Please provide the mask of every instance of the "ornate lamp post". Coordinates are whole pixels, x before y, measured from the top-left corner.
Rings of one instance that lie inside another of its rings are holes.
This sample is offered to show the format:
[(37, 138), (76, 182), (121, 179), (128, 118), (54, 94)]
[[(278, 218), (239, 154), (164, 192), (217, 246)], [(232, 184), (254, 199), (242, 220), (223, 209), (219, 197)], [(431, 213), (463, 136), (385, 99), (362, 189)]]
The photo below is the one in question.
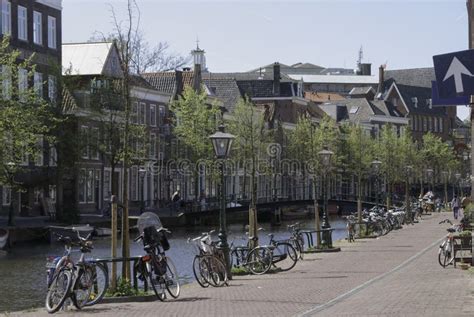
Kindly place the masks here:
[[(231, 278), (230, 264), (229, 253), (229, 246), (227, 242), (226, 221), (226, 212), (225, 189), (224, 163), (222, 160), (220, 168), (221, 175), (220, 194), (220, 205), (219, 223), (220, 227), (218, 236), (219, 238), (218, 248), (221, 249), (224, 255), (225, 264), (226, 266), (228, 277)], [(223, 160), (227, 158), (229, 154), (231, 148), (232, 142), (235, 137), (231, 134), (225, 132), (225, 127), (222, 125), (220, 125), (217, 132), (209, 137), (211, 140), (217, 159)]]
[(433, 169), (429, 168), (428, 168), (425, 170), (428, 183), (428, 190), (431, 191), (433, 190), (432, 186), (433, 176), (433, 171), (434, 173)]
[(144, 212), (145, 207), (144, 194), (144, 180), (146, 172), (146, 170), (144, 167), (140, 167), (138, 171), (140, 182), (140, 201), (141, 199), (140, 208), (140, 214)]
[(320, 152), (319, 150), (318, 154), (320, 158), (323, 169), (323, 192), (324, 198), (323, 219), (322, 228), (327, 230), (323, 231), (321, 244), (326, 245), (330, 248), (332, 247), (332, 243), (331, 230), (330, 232), (331, 227), (329, 223), (328, 214), (328, 188), (329, 188), (327, 180), (327, 174), (331, 166), (331, 159), (334, 153), (325, 147)]
[(376, 158), (375, 160), (371, 162), (371, 165), (373, 169), (374, 173), (376, 177), (376, 206), (378, 209), (379, 205), (379, 198), (380, 188), (379, 175), (380, 169), (382, 162)]

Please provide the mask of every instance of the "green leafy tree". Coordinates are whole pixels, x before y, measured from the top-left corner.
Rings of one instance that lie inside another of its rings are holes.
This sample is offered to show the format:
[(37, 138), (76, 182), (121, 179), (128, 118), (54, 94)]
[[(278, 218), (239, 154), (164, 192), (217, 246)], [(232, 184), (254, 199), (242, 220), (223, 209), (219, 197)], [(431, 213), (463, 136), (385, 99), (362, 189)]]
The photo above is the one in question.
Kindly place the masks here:
[(399, 143), (397, 135), (394, 130), (392, 125), (388, 124), (383, 126), (381, 135), (379, 139), (378, 149), (378, 153), (380, 153), (380, 158), (382, 162), (382, 171), (385, 176), (386, 184), (386, 199), (387, 209), (389, 209), (392, 204), (392, 196), (394, 185), (396, 181), (400, 171), (399, 166), (400, 158), (399, 147)]
[[(251, 191), (249, 211), (249, 236), (253, 247), (258, 245), (257, 224), (258, 224), (256, 204), (257, 198), (257, 169), (258, 160), (262, 157), (262, 153), (266, 144), (267, 137), (264, 130), (264, 123), (262, 113), (256, 109), (255, 105), (247, 98), (241, 98), (237, 104), (234, 110), (233, 116), (229, 123), (231, 133), (235, 135), (236, 138), (233, 144), (233, 155), (238, 161), (243, 163), (245, 179), (248, 172), (250, 175), (250, 191)], [(245, 192), (246, 185), (244, 182), (243, 187)], [(250, 167), (250, 171), (246, 170)]]
[[(27, 85), (32, 78), (36, 68), (33, 62), (34, 55), (20, 61), (22, 54), (19, 50), (12, 49), (9, 44), (9, 38), (5, 35), (0, 44), (0, 65), (2, 65), (1, 79), (2, 85), (0, 109), (0, 138), (3, 142), (0, 151), (0, 162), (1, 166), (0, 185), (9, 187), (13, 191), (22, 190), (22, 185), (14, 176), (28, 171), (28, 162), (43, 154), (43, 148), (37, 145), (40, 137), (49, 143), (53, 143), (54, 139), (50, 133), (52, 127), (57, 124), (52, 106), (38, 94), (42, 91), (35, 87), (31, 87)], [(9, 218), (10, 225), (14, 223), (13, 200), (11, 199)]]
[[(214, 158), (214, 151), (209, 136), (215, 133), (220, 113), (219, 107), (208, 100), (205, 91), (202, 89), (196, 92), (190, 87), (186, 87), (182, 95), (176, 100), (171, 103), (170, 109), (174, 115), (173, 123), (174, 127), (173, 131), (178, 141), (178, 146), (182, 149), (181, 153), (185, 153), (186, 157), (181, 157), (187, 159), (194, 163), (199, 161), (204, 162), (211, 162)], [(198, 181), (195, 181), (194, 196), (196, 199), (199, 195), (198, 188)], [(193, 177), (197, 180), (200, 170), (192, 169)]]

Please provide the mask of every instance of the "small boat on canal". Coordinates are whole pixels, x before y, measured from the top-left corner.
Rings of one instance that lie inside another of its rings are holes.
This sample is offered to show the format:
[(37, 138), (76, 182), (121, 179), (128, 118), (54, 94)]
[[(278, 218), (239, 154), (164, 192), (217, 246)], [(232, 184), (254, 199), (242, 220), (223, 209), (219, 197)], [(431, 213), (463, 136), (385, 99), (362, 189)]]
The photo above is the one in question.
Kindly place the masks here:
[(78, 231), (81, 237), (85, 237), (94, 232), (94, 227), (88, 224), (86, 225), (82, 225), (60, 226), (49, 226), (50, 238), (50, 242), (56, 241), (57, 239), (56, 235), (68, 236), (72, 238), (77, 238), (77, 233)]

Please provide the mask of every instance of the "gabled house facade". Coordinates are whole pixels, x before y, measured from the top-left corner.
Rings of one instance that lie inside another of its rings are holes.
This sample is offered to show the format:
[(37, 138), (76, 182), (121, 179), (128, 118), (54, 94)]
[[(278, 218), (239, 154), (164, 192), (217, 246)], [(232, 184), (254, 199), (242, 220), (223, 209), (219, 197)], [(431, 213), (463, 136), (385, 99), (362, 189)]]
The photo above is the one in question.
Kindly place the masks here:
[(128, 194), (132, 213), (145, 208), (157, 208), (167, 192), (163, 185), (164, 179), (150, 167), (164, 158), (166, 135), (170, 134), (167, 128), (168, 106), (172, 94), (158, 91), (140, 76), (131, 76), (130, 95), (132, 99), (131, 124), (141, 126), (146, 133), (145, 140), (134, 140), (130, 146), (136, 150), (141, 150), (141, 156), (132, 158), (133, 165), (125, 171), (119, 159), (116, 166), (113, 162), (113, 145), (108, 145), (113, 133), (121, 133), (121, 131), (108, 131), (113, 125), (112, 120), (120, 121), (123, 109), (118, 109), (117, 116), (112, 119), (112, 108), (102, 113), (105, 117), (100, 117), (91, 108), (98, 107), (120, 107), (120, 103), (114, 104), (114, 99), (104, 99), (108, 97), (100, 94), (101, 89), (106, 89), (120, 83), (123, 77), (117, 46), (112, 42), (103, 43), (79, 43), (63, 45), (63, 62), (64, 76), (75, 84), (66, 92), (69, 97), (64, 100), (73, 123), (71, 128), (75, 130), (80, 140), (78, 145), (73, 175), (69, 190), (71, 197), (67, 198), (80, 214), (95, 213), (107, 207), (112, 194), (117, 195), (120, 202), (122, 199), (122, 180), (125, 173), (129, 175)]

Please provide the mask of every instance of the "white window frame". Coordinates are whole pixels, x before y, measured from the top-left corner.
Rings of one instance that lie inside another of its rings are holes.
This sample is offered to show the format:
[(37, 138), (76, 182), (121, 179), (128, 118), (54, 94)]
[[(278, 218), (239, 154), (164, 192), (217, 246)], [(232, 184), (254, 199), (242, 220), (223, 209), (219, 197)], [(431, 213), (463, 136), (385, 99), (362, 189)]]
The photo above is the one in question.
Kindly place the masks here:
[(3, 186), (2, 189), (2, 205), (4, 206), (8, 206), (11, 204), (12, 192), (11, 188), (7, 186)]
[(37, 11), (33, 11), (33, 41), (34, 43), (39, 45), (43, 45), (42, 32), (42, 13), (41, 13)]
[(43, 74), (39, 72), (34, 72), (34, 90), (36, 94), (39, 98), (43, 98)]
[(48, 47), (54, 49), (58, 48), (57, 47), (57, 29), (56, 18), (51, 16), (48, 16)]
[(57, 185), (49, 185), (49, 198), (50, 198), (52, 202), (56, 202), (57, 191), (56, 186)]
[(1, 22), (2, 20), (1, 27), (1, 33), (4, 34), (11, 34), (12, 27), (11, 20), (11, 2), (7, 0), (1, 0)]
[(18, 39), (24, 41), (28, 41), (28, 12), (27, 8), (19, 5), (18, 8)]
[(56, 76), (52, 75), (48, 75), (48, 99), (49, 99), (51, 103), (56, 103), (57, 97), (57, 80)]
[(19, 68), (18, 71), (18, 91), (20, 100), (23, 101), (25, 100), (25, 96), (24, 94), (28, 88), (28, 72), (27, 70), (23, 68)]
[(12, 78), (11, 77), (11, 69), (9, 66), (3, 65), (1, 67), (1, 71), (2, 91), (2, 95), (3, 99), (7, 100), (11, 99)]
[(87, 169), (86, 172), (86, 201), (89, 203), (91, 203), (95, 201), (94, 196), (95, 198), (95, 170), (93, 169)]
[(150, 107), (150, 126), (155, 127), (156, 127), (157, 122), (156, 117), (157, 117), (156, 106), (155, 104), (151, 104)]
[[(86, 187), (87, 179), (87, 170), (85, 169), (80, 169), (79, 173), (78, 182), (78, 200), (80, 204), (85, 204), (87, 201), (87, 191)], [(82, 200), (81, 197), (81, 190), (82, 192)], [(82, 185), (81, 183), (82, 180)]]
[(150, 136), (150, 149), (149, 154), (150, 158), (155, 159), (157, 155), (157, 147), (156, 145), (157, 141), (157, 137), (155, 133), (151, 133)]
[(142, 102), (140, 102), (139, 107), (139, 124), (145, 125), (146, 123), (146, 103)]
[(82, 144), (83, 148), (81, 151), (81, 157), (84, 159), (88, 159), (90, 154), (89, 149), (89, 143), (88, 145), (89, 138), (88, 136), (89, 128), (88, 126), (82, 125), (80, 128), (80, 136), (82, 140)]

